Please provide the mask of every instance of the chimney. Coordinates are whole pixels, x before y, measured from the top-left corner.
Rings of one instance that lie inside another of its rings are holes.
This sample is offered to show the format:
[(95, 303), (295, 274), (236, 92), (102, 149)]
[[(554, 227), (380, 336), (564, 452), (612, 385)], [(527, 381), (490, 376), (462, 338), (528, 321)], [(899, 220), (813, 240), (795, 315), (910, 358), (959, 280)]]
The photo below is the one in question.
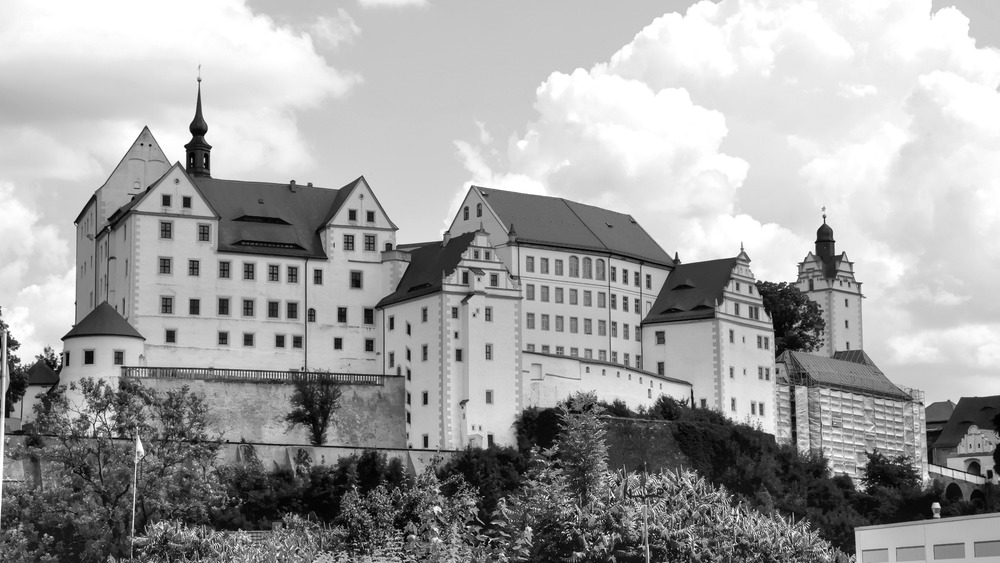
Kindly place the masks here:
[(446, 230), (443, 236), (442, 247), (446, 247), (449, 242), (451, 237), (450, 232), (450, 230)]
[(294, 179), (290, 181), (289, 187), (291, 192), (295, 194), (296, 182)]

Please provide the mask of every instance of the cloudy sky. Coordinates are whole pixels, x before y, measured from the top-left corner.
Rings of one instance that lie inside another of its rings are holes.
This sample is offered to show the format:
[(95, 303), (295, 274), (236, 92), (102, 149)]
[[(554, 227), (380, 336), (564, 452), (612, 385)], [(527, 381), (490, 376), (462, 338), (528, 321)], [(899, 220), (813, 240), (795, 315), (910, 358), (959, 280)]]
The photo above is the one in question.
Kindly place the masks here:
[(200, 63), (215, 177), (341, 186), (363, 173), (398, 226), (402, 243), (437, 238), (469, 183), (556, 195), (632, 213), (668, 251), (688, 261), (734, 256), (744, 243), (758, 279), (794, 281), (797, 263), (811, 250), (824, 205), (841, 251), (847, 252), (865, 289), (865, 349), (896, 383), (926, 389), (928, 401), (1000, 393), (1000, 300), (991, 297), (1000, 274), (1000, 7), (993, 1), (859, 0), (582, 1), (376, 0), (285, 2), (279, 0), (142, 2), (35, 2), (11, 0), (0, 4), (0, 305), (28, 360), (46, 344), (57, 347), (73, 321), (73, 219), (146, 124), (172, 160), (182, 160)]

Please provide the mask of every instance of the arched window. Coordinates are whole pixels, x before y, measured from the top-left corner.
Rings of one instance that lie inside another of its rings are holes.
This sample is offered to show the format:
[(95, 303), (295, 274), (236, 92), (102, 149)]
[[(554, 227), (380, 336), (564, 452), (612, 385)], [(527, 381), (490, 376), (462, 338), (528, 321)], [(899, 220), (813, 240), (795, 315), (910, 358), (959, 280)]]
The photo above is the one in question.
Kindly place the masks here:
[(468, 220), (469, 218), (469, 207), (467, 206), (465, 206), (463, 210), (463, 218), (464, 220)]
[(482, 205), (483, 204), (479, 203), (477, 205), (477, 217), (482, 217)]
[(605, 261), (602, 259), (597, 259), (596, 262), (596, 276), (595, 276), (597, 280), (605, 280), (606, 276)]
[(569, 259), (569, 277), (579, 277), (579, 259), (575, 256), (571, 256)]
[(386, 251), (390, 251), (393, 250), (393, 244), (390, 242), (386, 242), (385, 245), (385, 249)]
[(583, 259), (583, 277), (588, 279), (592, 278), (592, 261), (589, 257)]
[(309, 308), (307, 314), (307, 321), (310, 322), (316, 322), (316, 312), (314, 308)]

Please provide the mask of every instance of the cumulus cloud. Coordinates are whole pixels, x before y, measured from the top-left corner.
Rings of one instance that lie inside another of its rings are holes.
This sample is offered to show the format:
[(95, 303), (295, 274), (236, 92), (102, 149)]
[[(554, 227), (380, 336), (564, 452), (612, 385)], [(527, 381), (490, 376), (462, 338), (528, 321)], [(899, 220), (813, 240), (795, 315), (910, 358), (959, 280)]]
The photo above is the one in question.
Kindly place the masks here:
[(316, 41), (329, 48), (335, 48), (344, 43), (350, 43), (361, 34), (361, 29), (347, 11), (342, 8), (338, 8), (336, 16), (318, 16), (310, 27), (310, 33)]
[[(841, 250), (855, 261), (859, 279), (866, 283), (866, 347), (876, 359), (908, 370), (895, 376), (901, 385), (928, 386), (946, 394), (930, 370), (912, 366), (954, 361), (952, 368), (970, 373), (1000, 367), (995, 345), (1000, 309), (991, 287), (1000, 274), (1000, 174), (995, 170), (1000, 143), (1000, 52), (975, 46), (966, 17), (953, 7), (932, 13), (930, 0), (873, 0), (778, 2), (763, 0), (726, 0), (694, 4), (683, 14), (667, 14), (655, 20), (606, 61), (585, 70), (551, 74), (535, 93), (536, 118), (508, 142), (503, 158), (490, 160), (488, 147), (466, 143), (458, 152), (473, 176), (501, 188), (538, 190), (633, 213), (669, 253), (677, 250), (686, 261), (735, 255), (743, 241), (760, 279), (794, 280), (796, 263), (811, 249), (821, 207), (826, 206)], [(974, 334), (958, 347), (959, 334)]]

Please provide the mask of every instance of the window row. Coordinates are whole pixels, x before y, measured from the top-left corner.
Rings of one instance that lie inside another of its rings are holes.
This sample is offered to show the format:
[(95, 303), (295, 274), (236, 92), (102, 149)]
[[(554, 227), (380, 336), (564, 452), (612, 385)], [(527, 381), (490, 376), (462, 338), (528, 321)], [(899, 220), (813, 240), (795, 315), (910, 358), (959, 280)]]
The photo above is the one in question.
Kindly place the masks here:
[[(289, 347), (295, 349), (302, 349), (304, 340), (302, 335), (291, 335), (290, 339), (284, 334), (274, 334), (274, 348), (284, 348)], [(222, 346), (229, 346), (233, 344), (229, 331), (217, 331), (217, 345)], [(245, 347), (256, 347), (256, 333), (250, 332), (242, 332), (242, 345)], [(178, 344), (178, 329), (166, 329), (165, 332), (164, 342), (168, 344)], [(367, 352), (375, 352), (375, 340), (371, 338), (364, 338), (364, 350)], [(333, 350), (342, 350), (344, 345), (342, 337), (333, 337)]]
[[(586, 257), (582, 259), (571, 255), (568, 259), (568, 276), (587, 279), (606, 280), (606, 263), (604, 259), (593, 259)], [(629, 269), (621, 268), (621, 284), (627, 286), (631, 284), (637, 287), (641, 287), (643, 278), (641, 273), (637, 270), (631, 271), (631, 278)], [(544, 275), (550, 275), (550, 259), (546, 257), (538, 257), (537, 264), (537, 273)], [(564, 259), (552, 259), (552, 275), (564, 276)], [(525, 271), (529, 273), (536, 273), (536, 257), (528, 254), (525, 258)], [(619, 278), (617, 266), (610, 266), (610, 281), (617, 283)], [(652, 274), (645, 274), (645, 288), (652, 291)]]
[[(564, 346), (555, 346), (553, 351), (553, 347), (549, 345), (545, 345), (537, 346), (532, 343), (527, 343), (525, 349), (529, 352), (534, 352), (539, 351), (544, 354), (566, 355), (566, 350)], [(630, 353), (623, 353), (622, 358), (622, 364), (628, 367), (633, 367), (631, 362), (632, 358)], [(583, 359), (594, 359), (594, 350), (590, 348), (583, 348)], [(599, 349), (597, 359), (600, 361), (608, 361), (608, 352), (604, 349)], [(569, 357), (580, 357), (580, 349), (576, 347), (569, 347)], [(642, 356), (637, 354), (635, 358), (634, 368), (642, 369)], [(618, 351), (612, 351), (610, 355), (612, 363), (618, 363)]]
[[(529, 283), (525, 285), (525, 299), (528, 301), (553, 302), (557, 304), (567, 303), (571, 305), (580, 305), (580, 291), (572, 288), (567, 291), (562, 287), (551, 287), (547, 285), (537, 285)], [(610, 292), (610, 309), (619, 310), (619, 296), (622, 311), (641, 314), (640, 299), (616, 294)], [(582, 290), (582, 304), (586, 307), (594, 306), (594, 292), (590, 290)], [(596, 294), (597, 308), (608, 308), (608, 294), (599, 290)]]
[[(760, 307), (758, 306), (746, 305), (747, 313), (747, 317), (754, 320), (760, 320)], [(740, 303), (734, 301), (733, 306), (733, 314), (736, 316), (741, 316), (742, 307)]]
[[(161, 207), (172, 207), (172, 195), (167, 194), (163, 194), (161, 197)], [(192, 196), (182, 196), (181, 200), (182, 202), (182, 208), (189, 209), (192, 207)]]
[[(362, 234), (363, 242), (363, 250), (367, 252), (375, 252), (377, 249), (377, 237), (373, 234)], [(343, 234), (343, 249), (346, 251), (352, 251), (356, 250), (356, 235), (352, 234)], [(387, 243), (386, 250), (391, 250), (391, 243)]]
[[(549, 322), (554, 319), (554, 329), (557, 333), (566, 331), (566, 317), (559, 315), (552, 316), (548, 314), (537, 315), (529, 311), (526, 315), (526, 328), (530, 330), (538, 328), (543, 331), (553, 330), (553, 323)], [(596, 323), (598, 336), (607, 336), (609, 324), (611, 337), (615, 338), (619, 337), (619, 323), (615, 321), (609, 322), (599, 318)], [(621, 339), (630, 340), (634, 337), (635, 342), (641, 340), (640, 325), (630, 325), (626, 323), (621, 323)], [(580, 317), (568, 317), (568, 333), (579, 333), (581, 328)], [(594, 324), (591, 318), (582, 318), (582, 333), (588, 335), (594, 334)], [(540, 323), (535, 322), (540, 319)]]
[[(172, 275), (174, 270), (173, 257), (158, 257), (158, 273), (162, 275)], [(227, 260), (219, 260), (218, 265), (218, 279), (232, 279), (232, 262)], [(267, 264), (267, 282), (281, 282), (281, 266), (274, 264)], [(295, 284), (299, 283), (299, 274), (300, 270), (298, 266), (285, 266), (285, 282)], [(251, 281), (257, 279), (257, 272), (256, 263), (243, 262), (243, 279)], [(195, 277), (200, 277), (202, 270), (200, 259), (189, 259), (187, 265), (187, 275)], [(361, 272), (351, 271), (350, 275), (351, 287), (361, 288)], [(322, 285), (324, 277), (322, 269), (313, 269), (313, 285)]]
[[(198, 242), (211, 242), (211, 224), (200, 223), (196, 225), (196, 236)], [(160, 221), (159, 228), (160, 239), (173, 239), (174, 228), (173, 221)]]
[[(83, 350), (83, 365), (93, 365), (97, 364), (97, 355), (95, 349)], [(124, 365), (124, 358), (125, 352), (122, 350), (114, 350), (111, 355), (112, 365)], [(67, 351), (63, 355), (63, 366), (71, 366), (71, 353)]]
[[(358, 213), (358, 209), (348, 209), (348, 221), (357, 221)], [(374, 223), (376, 219), (375, 211), (366, 211), (366, 223)]]

